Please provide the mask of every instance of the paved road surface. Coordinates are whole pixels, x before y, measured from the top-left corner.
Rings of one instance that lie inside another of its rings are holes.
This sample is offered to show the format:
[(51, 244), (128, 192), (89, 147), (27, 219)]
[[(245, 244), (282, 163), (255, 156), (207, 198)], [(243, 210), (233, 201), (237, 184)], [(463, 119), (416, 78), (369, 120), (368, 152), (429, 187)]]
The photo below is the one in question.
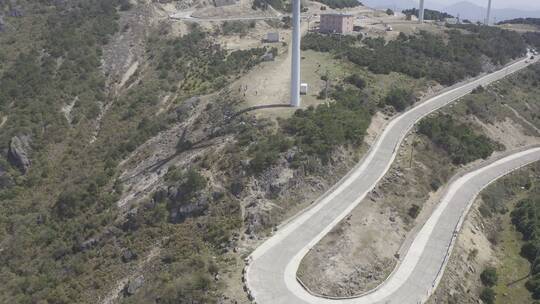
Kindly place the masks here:
[(392, 120), (364, 159), (337, 185), (320, 199), (311, 207), (278, 230), (275, 234), (254, 251), (250, 257), (251, 261), (246, 271), (246, 283), (250, 292), (258, 304), (303, 304), (352, 303), (356, 304), (379, 303), (421, 303), (432, 288), (444, 263), (447, 249), (457, 224), (464, 211), (462, 205), (466, 205), (480, 188), (494, 178), (510, 170), (539, 159), (540, 153), (538, 149), (515, 155), (482, 170), (482, 174), (471, 175), (470, 180), (459, 187), (459, 193), (454, 196), (449, 193), (418, 235), (401, 264), (389, 279), (378, 289), (359, 298), (334, 300), (315, 297), (307, 292), (296, 280), (296, 273), (302, 259), (312, 247), (338, 223), (351, 212), (386, 173), (394, 159), (399, 145), (407, 133), (419, 119), (469, 93), (480, 85), (485, 86), (523, 68), (538, 60), (527, 60), (523, 59), (503, 69), (461, 85), (426, 101)]
[[(183, 11), (176, 13), (170, 15), (169, 18), (176, 20), (181, 20), (193, 22), (214, 22), (237, 21), (249, 21), (272, 20), (280, 20), (284, 17), (287, 16), (291, 17), (291, 14), (284, 14), (277, 11), (272, 8), (272, 11), (276, 14), (272, 16), (252, 16), (248, 15), (242, 16), (220, 17), (195, 17), (191, 15), (196, 11)], [(305, 20), (314, 18), (314, 16), (310, 14), (305, 13), (301, 14), (301, 18)]]
[(170, 15), (170, 19), (182, 20), (196, 22), (214, 22), (237, 21), (249, 21), (266, 20), (281, 19), (283, 15), (273, 16), (250, 16), (228, 17), (225, 18), (215, 17), (202, 18), (190, 16), (194, 11), (189, 11), (183, 12)]
[(236, 21), (265, 20), (280, 19), (284, 16), (282, 13), (274, 9), (273, 7), (269, 6), (269, 11), (275, 14), (272, 16), (256, 16), (258, 15), (252, 16), (248, 15), (242, 16), (217, 17), (206, 17), (202, 18), (191, 16), (196, 10), (181, 11), (171, 15), (170, 16), (171, 19), (183, 20), (187, 21), (198, 22), (213, 22)]

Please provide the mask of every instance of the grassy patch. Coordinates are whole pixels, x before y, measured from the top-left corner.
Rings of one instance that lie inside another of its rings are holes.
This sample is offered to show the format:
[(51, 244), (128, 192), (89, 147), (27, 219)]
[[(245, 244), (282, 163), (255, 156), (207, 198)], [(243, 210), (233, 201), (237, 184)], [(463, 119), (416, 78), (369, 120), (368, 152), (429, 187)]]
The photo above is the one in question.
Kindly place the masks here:
[[(514, 303), (527, 303), (531, 302), (530, 294), (525, 285), (530, 268), (530, 263), (524, 258), (520, 254), (522, 244), (521, 235), (512, 224), (508, 214), (502, 217), (502, 224), (504, 228), (500, 234), (500, 242), (496, 249), (496, 255), (500, 261), (498, 268), (499, 279), (497, 284), (494, 288), (498, 296), (496, 302), (499, 304), (506, 304), (511, 298)], [(508, 207), (513, 208), (514, 204)]]
[[(540, 169), (539, 164), (533, 164), (525, 169), (517, 171), (501, 179), (482, 192), (483, 207), (490, 212), (481, 214), (492, 223), (497, 223), (497, 232), (495, 238), (497, 242), (493, 245), (495, 256), (498, 260), (497, 269), (498, 279), (497, 283), (493, 288), (497, 295), (496, 303), (534, 303), (526, 284), (530, 280), (531, 264), (523, 255), (524, 245), (532, 241), (517, 230), (515, 223), (525, 223), (517, 220), (532, 206), (526, 203), (538, 196), (538, 177), (537, 173)], [(530, 227), (529, 225), (519, 227)], [(512, 213), (507, 211), (512, 209)], [(535, 217), (527, 217), (531, 219)]]

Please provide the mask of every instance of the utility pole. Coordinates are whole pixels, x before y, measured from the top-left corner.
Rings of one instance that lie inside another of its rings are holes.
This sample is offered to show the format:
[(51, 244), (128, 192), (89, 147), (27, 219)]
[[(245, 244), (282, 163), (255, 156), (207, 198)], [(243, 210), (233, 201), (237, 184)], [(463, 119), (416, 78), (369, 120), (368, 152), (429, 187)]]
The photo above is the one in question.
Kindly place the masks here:
[(300, 107), (300, 38), (300, 12), (301, 0), (293, 0), (292, 3), (293, 16), (292, 21), (292, 55), (291, 78), (291, 106), (296, 107)]

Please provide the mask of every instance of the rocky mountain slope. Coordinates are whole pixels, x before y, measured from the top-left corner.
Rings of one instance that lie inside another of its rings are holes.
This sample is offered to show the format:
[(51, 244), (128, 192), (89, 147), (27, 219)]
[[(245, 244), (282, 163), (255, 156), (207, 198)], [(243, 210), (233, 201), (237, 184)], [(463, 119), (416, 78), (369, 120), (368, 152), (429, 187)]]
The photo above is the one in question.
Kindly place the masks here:
[[(409, 69), (405, 66), (368, 65), (353, 54), (381, 54), (371, 58), (379, 64), (397, 50), (421, 52), (444, 71), (450, 53), (438, 58), (446, 40), (420, 33), (395, 39), (391, 45), (379, 39), (344, 41), (342, 49), (304, 50), (306, 66), (318, 87), (328, 87), (324, 94), (314, 91), (304, 99), (314, 106), (299, 110), (238, 113), (248, 104), (241, 85), (249, 84), (251, 75), (275, 69), (288, 54), (288, 43), (267, 44), (259, 41), (267, 31), (288, 31), (288, 19), (251, 22), (189, 22), (170, 20), (172, 11), (208, 9), (212, 3), (186, 1), (112, 0), (36, 1), (0, 1), (0, 151), (0, 278), (0, 299), (7, 303), (226, 303), (247, 301), (240, 280), (244, 256), (278, 224), (308, 205), (331, 186), (357, 162), (389, 118), (440, 86), (436, 81), (453, 81), (444, 75)], [(513, 47), (468, 58), (474, 71), (458, 70), (460, 76), (473, 74), (522, 54), (526, 43), (519, 36), (504, 32), (502, 36), (482, 43), (498, 43), (502, 38), (516, 42)], [(468, 39), (477, 35), (476, 28), (451, 31), (452, 39)], [(428, 39), (434, 49), (419, 49), (418, 39)], [(244, 1), (238, 4), (242, 11), (254, 9)], [(248, 36), (249, 44), (229, 43)], [(321, 5), (311, 4), (308, 10), (318, 13)], [(252, 98), (259, 90), (250, 87), (247, 93)], [(326, 38), (311, 36), (311, 43)], [(264, 61), (270, 55), (278, 61)]]

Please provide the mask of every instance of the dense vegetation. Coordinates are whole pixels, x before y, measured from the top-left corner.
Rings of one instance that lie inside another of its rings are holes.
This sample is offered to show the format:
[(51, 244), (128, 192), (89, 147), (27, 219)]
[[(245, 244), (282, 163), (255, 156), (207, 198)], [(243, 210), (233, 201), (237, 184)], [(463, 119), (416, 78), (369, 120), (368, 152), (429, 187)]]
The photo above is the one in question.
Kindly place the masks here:
[(334, 101), (322, 104), (315, 107), (311, 106), (304, 110), (297, 110), (292, 117), (280, 121), (279, 132), (262, 132), (253, 128), (244, 128), (239, 137), (240, 146), (248, 146), (248, 154), (251, 159), (248, 169), (254, 174), (258, 174), (275, 164), (284, 153), (294, 147), (295, 151), (293, 162), (293, 166), (307, 165), (313, 158), (325, 163), (330, 160), (334, 151), (341, 146), (357, 146), (362, 143), (366, 131), (371, 121), (372, 110), (361, 90), (352, 85), (346, 88), (339, 86), (332, 90), (329, 97)]
[(256, 9), (267, 10), (269, 6), (273, 7), (275, 9), (280, 10), (284, 10), (286, 7), (286, 3), (282, 0), (254, 0), (252, 6), (253, 9)]
[[(182, 122), (190, 113), (182, 102), (189, 97), (223, 88), (234, 77), (257, 64), (269, 49), (254, 49), (229, 53), (214, 42), (208, 34), (196, 27), (191, 28), (188, 35), (169, 39), (165, 30), (153, 32), (146, 44), (145, 65), (131, 76), (124, 90), (115, 92), (102, 69), (108, 44), (119, 30), (129, 32), (129, 26), (119, 26), (122, 10), (137, 9), (124, 0), (75, 0), (55, 2), (39, 1), (24, 6), (26, 17), (9, 21), (31, 32), (23, 34), (7, 31), (0, 34), (0, 119), (9, 116), (0, 133), (0, 149), (5, 152), (13, 135), (31, 137), (31, 168), (25, 176), (0, 156), (0, 236), (5, 253), (0, 256), (1, 279), (0, 298), (9, 303), (82, 303), (95, 301), (97, 295), (106, 295), (127, 270), (145, 266), (153, 270), (145, 274), (144, 292), (140, 292), (138, 301), (147, 303), (159, 298), (162, 303), (214, 303), (218, 259), (212, 259), (241, 223), (239, 206), (228, 193), (210, 188), (198, 167), (171, 170), (167, 177), (167, 185), (178, 192), (157, 197), (125, 215), (115, 206), (124, 190), (118, 164), (149, 138), (173, 124)], [(165, 95), (177, 96), (171, 103), (172, 110), (158, 115), (159, 103)], [(70, 122), (59, 109), (75, 100)], [(152, 248), (159, 248), (159, 255), (146, 264), (145, 258)], [(205, 109), (205, 117), (220, 111), (223, 103)], [(134, 297), (126, 297), (123, 302), (135, 303)], [(23, 44), (26, 35), (33, 38), (31, 42)], [(201, 124), (211, 127), (216, 119)], [(194, 218), (186, 219), (184, 214), (193, 214)], [(94, 130), (99, 131), (93, 143)]]
[(481, 273), (480, 277), (482, 284), (488, 287), (492, 287), (496, 285), (498, 281), (498, 276), (496, 268), (492, 267), (488, 267)]
[(540, 33), (536, 32), (526, 32), (528, 33), (524, 33), (523, 36), (527, 43), (533, 47), (539, 49), (540, 47)]
[(353, 85), (357, 88), (361, 90), (365, 88), (366, 86), (366, 82), (360, 75), (356, 74), (354, 74), (347, 76), (345, 79), (346, 82)]
[[(430, 20), (443, 21), (447, 18), (453, 18), (455, 17), (445, 12), (441, 12), (436, 10), (426, 9), (424, 11), (424, 19), (426, 20)], [(413, 16), (419, 17), (419, 9), (413, 8), (412, 9), (408, 9), (401, 11), (406, 15), (415, 15)]]
[[(526, 211), (523, 205), (525, 201), (536, 201), (538, 196), (538, 185), (540, 164), (536, 162), (513, 172), (495, 182), (482, 191), (479, 209), (484, 224), (483, 233), (494, 248), (498, 261), (489, 261), (482, 271), (473, 279), (478, 280), (479, 285), (478, 295), (484, 303), (492, 303), (499, 302), (501, 298), (512, 298), (514, 303), (536, 303), (525, 287), (531, 283), (525, 283), (533, 277), (528, 268), (533, 266), (519, 256), (521, 247), (528, 242), (524, 237), (522, 241), (516, 240), (515, 229), (507, 225), (515, 225), (517, 221), (529, 231), (536, 229), (532, 223), (534, 216), (534, 210)], [(470, 250), (467, 260), (475, 258), (478, 253), (478, 249)], [(507, 288), (510, 284), (515, 290), (509, 296)], [(468, 296), (472, 301), (476, 301), (475, 294)], [(532, 250), (534, 254), (528, 261), (534, 261), (536, 252)], [(508, 248), (508, 243), (513, 243), (512, 248)], [(509, 209), (516, 210), (509, 213)], [(504, 82), (510, 82), (507, 78)], [(512, 219), (510, 223), (507, 218)]]
[[(540, 18), (515, 18), (517, 19), (513, 19), (504, 21), (498, 23), (498, 25), (509, 24), (525, 24), (539, 26), (540, 28)], [(523, 36), (526, 42), (530, 45), (537, 48), (540, 48), (540, 33), (536, 32), (524, 32)]]
[(493, 289), (488, 287), (484, 287), (481, 292), (480, 295), (480, 299), (486, 304), (491, 304), (495, 303), (496, 294), (494, 290)]
[[(12, 126), (13, 129), (2, 133), (12, 134), (22, 131), (31, 132), (34, 137), (46, 139), (61, 136), (63, 126), (58, 124), (61, 114), (56, 111), (47, 111), (47, 105), (56, 105), (58, 101), (79, 96), (75, 121), (95, 118), (99, 114), (98, 102), (105, 98), (104, 79), (99, 69), (100, 48), (118, 28), (116, 21), (118, 17), (116, 9), (117, 1), (94, 1), (80, 1), (71, 8), (47, 15), (47, 24), (48, 30), (37, 42), (42, 42), (44, 50), (28, 49), (20, 53), (15, 62), (0, 78), (0, 112), (12, 112), (18, 119), (17, 126)], [(57, 61), (63, 57), (63, 64), (57, 69)], [(49, 126), (44, 133), (38, 130), (44, 126)], [(1, 142), (6, 145), (6, 139)]]
[(405, 110), (409, 106), (413, 104), (416, 100), (412, 91), (407, 89), (401, 88), (392, 88), (387, 95), (385, 99), (385, 103), (394, 107), (396, 111), (400, 112)]
[(419, 124), (418, 129), (420, 133), (425, 135), (431, 139), (434, 143), (443, 149), (448, 153), (454, 164), (465, 164), (480, 158), (484, 159), (490, 156), (493, 152), (496, 146), (490, 139), (483, 135), (479, 135), (474, 132), (471, 127), (464, 124), (459, 124), (450, 115), (437, 115), (439, 116), (423, 119)]
[(255, 26), (255, 22), (251, 21), (252, 22), (234, 21), (225, 21), (219, 29), (222, 34), (227, 35), (237, 34), (241, 36), (243, 36), (247, 34), (248, 30), (254, 28)]
[(356, 7), (362, 5), (362, 3), (356, 0), (322, 0), (318, 2), (320, 2), (330, 7), (331, 8), (336, 9), (349, 8)]
[[(117, 22), (119, 1), (94, 0), (89, 1), (73, 1), (69, 5), (55, 7), (42, 11), (40, 17), (46, 20), (46, 25), (36, 37), (33, 47), (26, 48), (6, 70), (0, 79), (0, 112), (9, 114), (11, 122), (5, 126), (0, 135), (0, 144), (4, 150), (11, 136), (25, 134), (32, 138), (34, 150), (32, 169), (26, 177), (19, 176), (16, 180), (16, 186), (0, 192), (1, 205), (0, 234), (4, 240), (11, 234), (12, 241), (4, 243), (4, 247), (9, 253), (0, 258), (4, 285), (0, 292), (2, 298), (7, 302), (28, 303), (39, 301), (46, 303), (67, 303), (79, 301), (83, 286), (77, 277), (89, 271), (91, 255), (81, 252), (81, 248), (91, 243), (83, 243), (99, 230), (103, 223), (111, 220), (111, 215), (104, 211), (117, 200), (118, 193), (104, 189), (114, 175), (114, 161), (105, 165), (103, 161), (94, 163), (92, 156), (85, 159), (95, 164), (93, 168), (70, 169), (77, 157), (67, 157), (61, 149), (56, 150), (54, 159), (47, 156), (47, 144), (66, 142), (72, 155), (77, 154), (84, 145), (85, 136), (80, 135), (77, 142), (68, 139), (71, 132), (65, 119), (59, 110), (63, 102), (68, 103), (78, 96), (78, 101), (73, 113), (73, 123), (88, 127), (88, 121), (97, 117), (99, 113), (99, 103), (106, 99), (105, 80), (100, 70), (101, 48), (118, 28)], [(55, 163), (57, 158), (64, 157), (62, 164)], [(49, 189), (41, 193), (40, 188)]]
[(409, 36), (401, 33), (398, 39), (387, 43), (381, 38), (367, 38), (362, 40), (363, 45), (360, 45), (358, 39), (350, 36), (345, 37), (329, 36), (311, 33), (305, 36), (302, 43), (302, 48), (323, 52), (331, 52), (356, 64), (367, 67), (370, 71), (380, 74), (386, 74), (392, 72), (399, 72), (417, 78), (424, 77), (435, 80), (443, 84), (452, 84), (469, 76), (474, 76), (482, 72), (483, 61), (481, 56), (486, 56), (495, 64), (504, 64), (511, 60), (524, 54), (526, 49), (525, 43), (520, 35), (514, 32), (486, 26), (465, 25), (451, 26), (447, 33), (448, 37), (447, 41), (441, 37), (423, 31), (418, 35)]
[(366, 130), (369, 125), (371, 116), (364, 103), (361, 93), (354, 89), (339, 89), (332, 93), (332, 98), (337, 101), (329, 104), (322, 104), (315, 108), (311, 107), (305, 110), (299, 110), (295, 112), (294, 116), (283, 123), (283, 128), (287, 134), (294, 136), (297, 145), (302, 151), (308, 155), (316, 155), (326, 161), (335, 147), (348, 144), (357, 145), (361, 143)]
[[(279, 134), (269, 134), (268, 136), (259, 140), (255, 145), (251, 146), (248, 152), (252, 159), (250, 162), (249, 167), (251, 173), (258, 174), (269, 168), (276, 163), (281, 153), (286, 152), (292, 145), (291, 141), (283, 136)], [(247, 140), (247, 138), (245, 137), (240, 140)]]
[(498, 23), (499, 25), (506, 24), (528, 24), (540, 26), (540, 18), (517, 18), (515, 19), (514, 19), (502, 21)]
[(511, 214), (512, 222), (518, 231), (522, 233), (525, 242), (521, 249), (521, 253), (531, 264), (531, 276), (529, 280), (526, 284), (527, 289), (529, 289), (535, 299), (540, 299), (540, 233), (540, 201), (537, 196), (519, 202)]

